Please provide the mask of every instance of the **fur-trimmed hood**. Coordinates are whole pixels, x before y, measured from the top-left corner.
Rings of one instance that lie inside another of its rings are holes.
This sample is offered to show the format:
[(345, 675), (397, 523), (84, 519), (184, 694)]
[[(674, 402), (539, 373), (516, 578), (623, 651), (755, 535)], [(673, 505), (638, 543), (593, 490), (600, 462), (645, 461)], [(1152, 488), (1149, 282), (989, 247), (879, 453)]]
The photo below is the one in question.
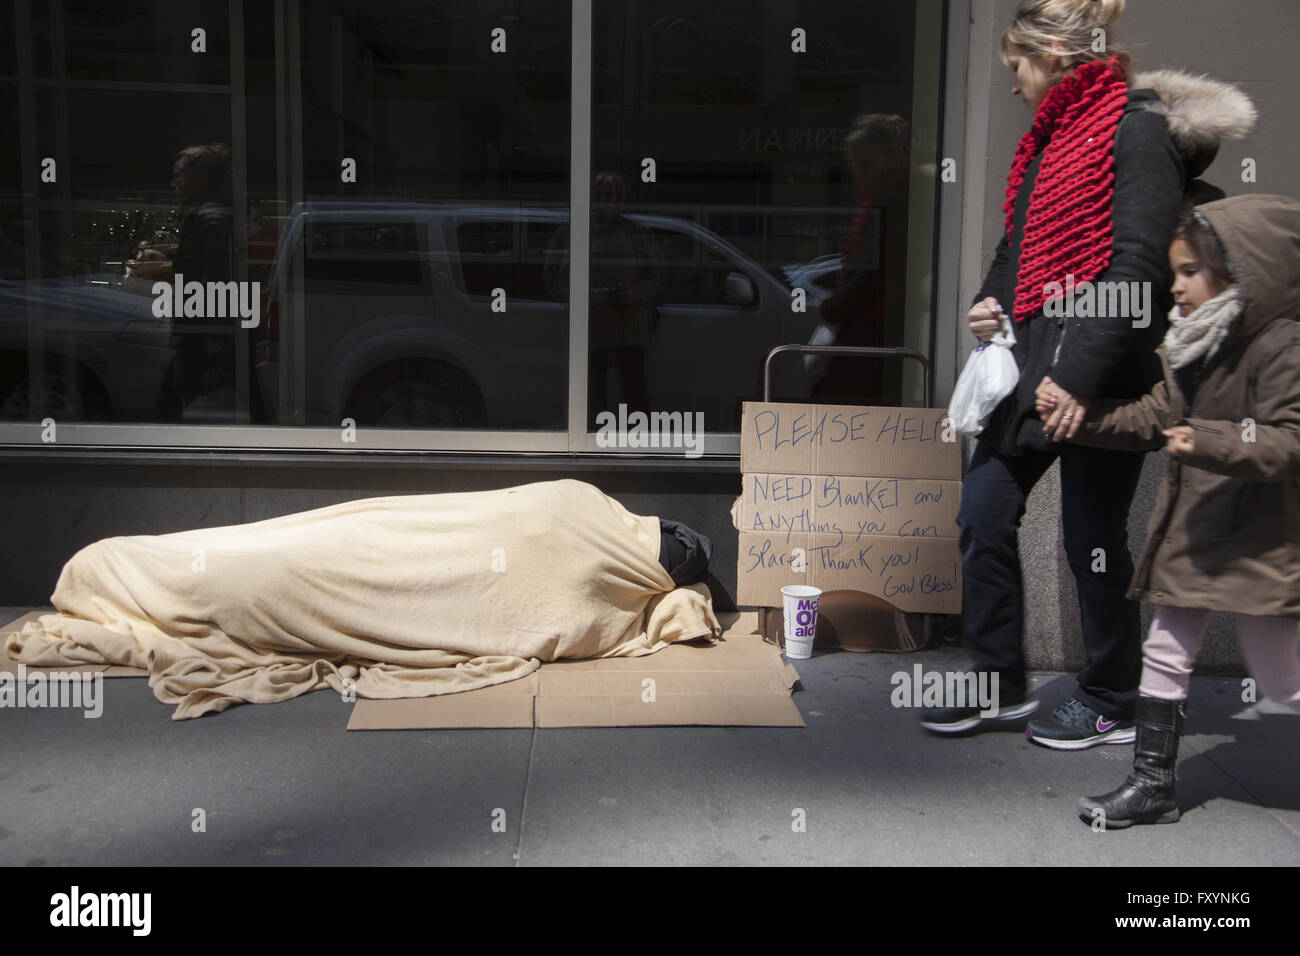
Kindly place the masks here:
[(1224, 250), (1227, 261), (1246, 301), (1245, 309), (1233, 330), (1233, 335), (1249, 339), (1277, 318), (1296, 319), (1300, 293), (1300, 201), (1280, 195), (1247, 194), (1199, 206), (1196, 211), (1208, 223)]
[(1136, 74), (1131, 84), (1131, 89), (1151, 89), (1160, 99), (1144, 104), (1147, 109), (1166, 117), (1171, 137), (1182, 155), (1189, 180), (1197, 177), (1209, 167), (1223, 143), (1242, 140), (1253, 131), (1258, 115), (1252, 100), (1238, 87), (1206, 76), (1175, 69), (1162, 69)]

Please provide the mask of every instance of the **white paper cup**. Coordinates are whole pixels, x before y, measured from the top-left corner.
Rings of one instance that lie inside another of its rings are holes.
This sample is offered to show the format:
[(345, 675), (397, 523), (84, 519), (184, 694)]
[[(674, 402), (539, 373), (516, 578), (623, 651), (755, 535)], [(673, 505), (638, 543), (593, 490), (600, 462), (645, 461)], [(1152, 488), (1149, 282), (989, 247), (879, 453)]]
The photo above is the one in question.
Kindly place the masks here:
[(785, 657), (792, 659), (807, 659), (811, 658), (817, 618), (817, 611), (821, 590), (815, 587), (799, 585), (782, 587), (783, 594)]

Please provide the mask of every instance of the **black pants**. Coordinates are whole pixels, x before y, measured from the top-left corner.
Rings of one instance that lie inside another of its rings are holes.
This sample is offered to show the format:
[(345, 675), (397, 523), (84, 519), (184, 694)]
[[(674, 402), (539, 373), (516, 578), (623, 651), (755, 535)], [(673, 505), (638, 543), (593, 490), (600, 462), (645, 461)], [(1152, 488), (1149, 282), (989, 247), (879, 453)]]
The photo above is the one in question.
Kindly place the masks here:
[[(1132, 717), (1141, 669), (1140, 608), (1124, 596), (1134, 572), (1127, 540), (1128, 514), (1141, 472), (1143, 454), (1064, 445), (1060, 448), (1062, 521), (1068, 563), (1076, 580), (1086, 658), (1075, 696), (1108, 719)], [(963, 632), (976, 669), (998, 673), (1001, 699), (1014, 702), (1027, 690), (1023, 652), (1024, 596), (1017, 534), (1030, 491), (1057, 457), (1057, 453), (1035, 452), (1008, 458), (979, 441), (966, 476), (958, 519), (963, 565)]]

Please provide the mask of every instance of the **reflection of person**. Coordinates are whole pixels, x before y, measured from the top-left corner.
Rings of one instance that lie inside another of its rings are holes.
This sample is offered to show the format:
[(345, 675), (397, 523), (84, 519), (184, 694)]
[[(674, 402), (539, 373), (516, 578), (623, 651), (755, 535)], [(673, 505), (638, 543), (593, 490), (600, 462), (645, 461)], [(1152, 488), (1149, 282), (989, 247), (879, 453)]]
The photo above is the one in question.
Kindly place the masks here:
[[(1211, 203), (1183, 216), (1169, 254), (1175, 277), (1169, 331), (1161, 348), (1164, 379), (1137, 401), (1105, 399), (1080, 403), (1089, 420), (1074, 440), (1111, 448), (1150, 449), (1168, 443), (1168, 481), (1161, 483), (1144, 551), (1129, 592), (1134, 598), (1149, 593), (1156, 610), (1143, 650), (1134, 768), (1125, 784), (1108, 794), (1081, 800), (1080, 811), (1090, 823), (1099, 811), (1108, 827), (1178, 820), (1174, 772), (1190, 676), (1211, 611), (1232, 612), (1245, 659), (1263, 694), (1300, 711), (1300, 483), (1300, 325), (1295, 320), (1300, 279), (1300, 202), (1286, 197), (1253, 195)], [(1061, 400), (1049, 377), (1038, 390), (1038, 411), (1045, 419)]]
[(180, 152), (174, 164), (171, 184), (182, 204), (181, 221), (177, 231), (177, 241), (170, 243), (139, 243), (136, 259), (128, 264), (128, 273), (144, 278), (169, 279), (176, 273), (184, 274), (186, 281), (228, 281), (233, 274), (233, 219), (231, 174), (228, 147), (222, 144), (188, 147)]
[[(630, 192), (625, 175), (603, 171), (594, 177), (594, 201), (591, 224), (589, 345), (589, 408), (592, 415), (609, 408), (607, 381), (611, 366), (619, 379), (622, 399), (631, 410), (649, 411), (645, 354), (657, 321), (657, 304), (665, 279), (658, 252), (650, 235), (622, 212)], [(568, 229), (558, 229), (548, 252), (543, 274), (549, 291), (559, 299), (567, 295), (569, 275)]]
[[(875, 263), (869, 257), (871, 242), (867, 234), (872, 211), (894, 207), (894, 223), (906, 221), (901, 211), (908, 171), (910, 139), (908, 123), (900, 116), (887, 114), (864, 114), (858, 117), (846, 141), (846, 154), (853, 170), (856, 194), (856, 215), (843, 248), (842, 264), (835, 293), (823, 301), (819, 309), (823, 321), (834, 333), (835, 344), (849, 346), (880, 346), (883, 342), (887, 294), (885, 224), (882, 214), (880, 234), (875, 237), (878, 253)], [(826, 371), (813, 387), (812, 397), (819, 401), (877, 405), (884, 402), (880, 360), (834, 357), (826, 364)]]
[[(188, 147), (180, 152), (174, 164), (172, 184), (183, 207), (175, 245), (142, 247), (139, 259), (148, 261), (170, 254), (172, 275), (182, 275), (185, 282), (232, 281), (235, 277), (234, 260), (232, 186), (229, 148), (222, 144)], [(219, 324), (221, 334), (182, 332), (164, 410), (174, 418), (199, 395), (229, 388), (233, 383), (235, 354), (233, 332), (228, 319), (175, 318), (177, 324)]]
[(229, 150), (223, 143), (207, 146), (193, 146), (181, 151), (174, 166), (172, 183), (185, 207), (179, 228), (176, 254), (173, 261), (174, 271), (199, 281), (229, 281), (233, 276), (233, 212), (231, 171)]
[[(1003, 207), (1006, 230), (992, 267), (970, 313), (972, 332), (990, 338), (1002, 307), (1015, 318), (1020, 384), (998, 407), (980, 436), (964, 480), (958, 520), (963, 564), (963, 630), (976, 670), (997, 675), (1003, 718), (1029, 716), (1038, 706), (1027, 692), (1023, 649), (1024, 601), (1017, 533), (1029, 492), (1060, 454), (1062, 516), (1067, 558), (1078, 588), (1086, 661), (1073, 694), (1047, 719), (1030, 723), (1030, 739), (1060, 750), (1131, 742), (1140, 657), (1140, 609), (1124, 595), (1133, 570), (1125, 530), (1143, 459), (1140, 453), (1061, 447), (1046, 437), (1034, 411), (1033, 390), (1047, 372), (1074, 395), (1097, 395), (1103, 388), (1120, 398), (1140, 394), (1154, 381), (1153, 354), (1164, 325), (1157, 319), (1140, 332), (1129, 315), (1072, 320), (1059, 341), (1057, 320), (1044, 315), (1048, 283), (1066, 280), (1151, 283), (1147, 289), (1167, 288), (1166, 253), (1183, 194), (1183, 167), (1163, 116), (1147, 109), (1155, 94), (1127, 89), (1127, 54), (1094, 52), (1095, 29), (1105, 30), (1124, 8), (1123, 0), (1024, 0), (1001, 42), (1001, 57), (1017, 76), (1013, 90), (1034, 113), (1033, 124), (1017, 146)], [(975, 708), (945, 708), (924, 712), (922, 726), (939, 733), (964, 731), (981, 720)]]

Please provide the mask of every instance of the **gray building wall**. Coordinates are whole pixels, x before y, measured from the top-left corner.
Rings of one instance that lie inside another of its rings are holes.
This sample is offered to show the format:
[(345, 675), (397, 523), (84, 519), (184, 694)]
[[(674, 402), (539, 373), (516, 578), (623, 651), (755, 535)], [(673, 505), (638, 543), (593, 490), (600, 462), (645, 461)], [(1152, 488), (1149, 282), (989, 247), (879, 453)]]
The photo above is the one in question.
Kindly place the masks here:
[[(1115, 40), (1133, 53), (1136, 71), (1168, 67), (1187, 69), (1240, 85), (1254, 100), (1260, 115), (1255, 133), (1244, 142), (1227, 145), (1203, 177), (1231, 195), (1259, 192), (1300, 196), (1300, 167), (1293, 161), (1300, 147), (1300, 126), (1295, 113), (1295, 92), (1300, 86), (1300, 62), (1294, 55), (1294, 38), (1300, 34), (1300, 4), (1292, 0), (1245, 0), (1228, 6), (1216, 0), (1129, 0), (1125, 12), (1114, 25)], [(960, 293), (956, 333), (961, 363), (975, 344), (965, 326), (965, 312), (981, 284), (1002, 231), (1001, 209), (1007, 173), (1018, 141), (1031, 119), (1021, 99), (1011, 94), (1012, 76), (997, 57), (998, 42), (1018, 6), (1017, 0), (972, 0), (966, 83), (967, 96)], [(1077, 669), (1083, 662), (1083, 652), (1076, 591), (1064, 554), (1060, 523), (1059, 470), (1055, 465), (1031, 494), (1021, 533), (1027, 609), (1027, 651), (1031, 667)], [(1198, 667), (1209, 672), (1244, 673), (1233, 637), (1231, 617), (1215, 614)], [(1160, 450), (1147, 456), (1142, 481), (1130, 516), (1129, 535), (1133, 550), (1140, 550), (1166, 456)], [(1255, 159), (1257, 182), (1242, 183), (1242, 161)], [(1143, 605), (1144, 628), (1150, 622), (1150, 607)]]

